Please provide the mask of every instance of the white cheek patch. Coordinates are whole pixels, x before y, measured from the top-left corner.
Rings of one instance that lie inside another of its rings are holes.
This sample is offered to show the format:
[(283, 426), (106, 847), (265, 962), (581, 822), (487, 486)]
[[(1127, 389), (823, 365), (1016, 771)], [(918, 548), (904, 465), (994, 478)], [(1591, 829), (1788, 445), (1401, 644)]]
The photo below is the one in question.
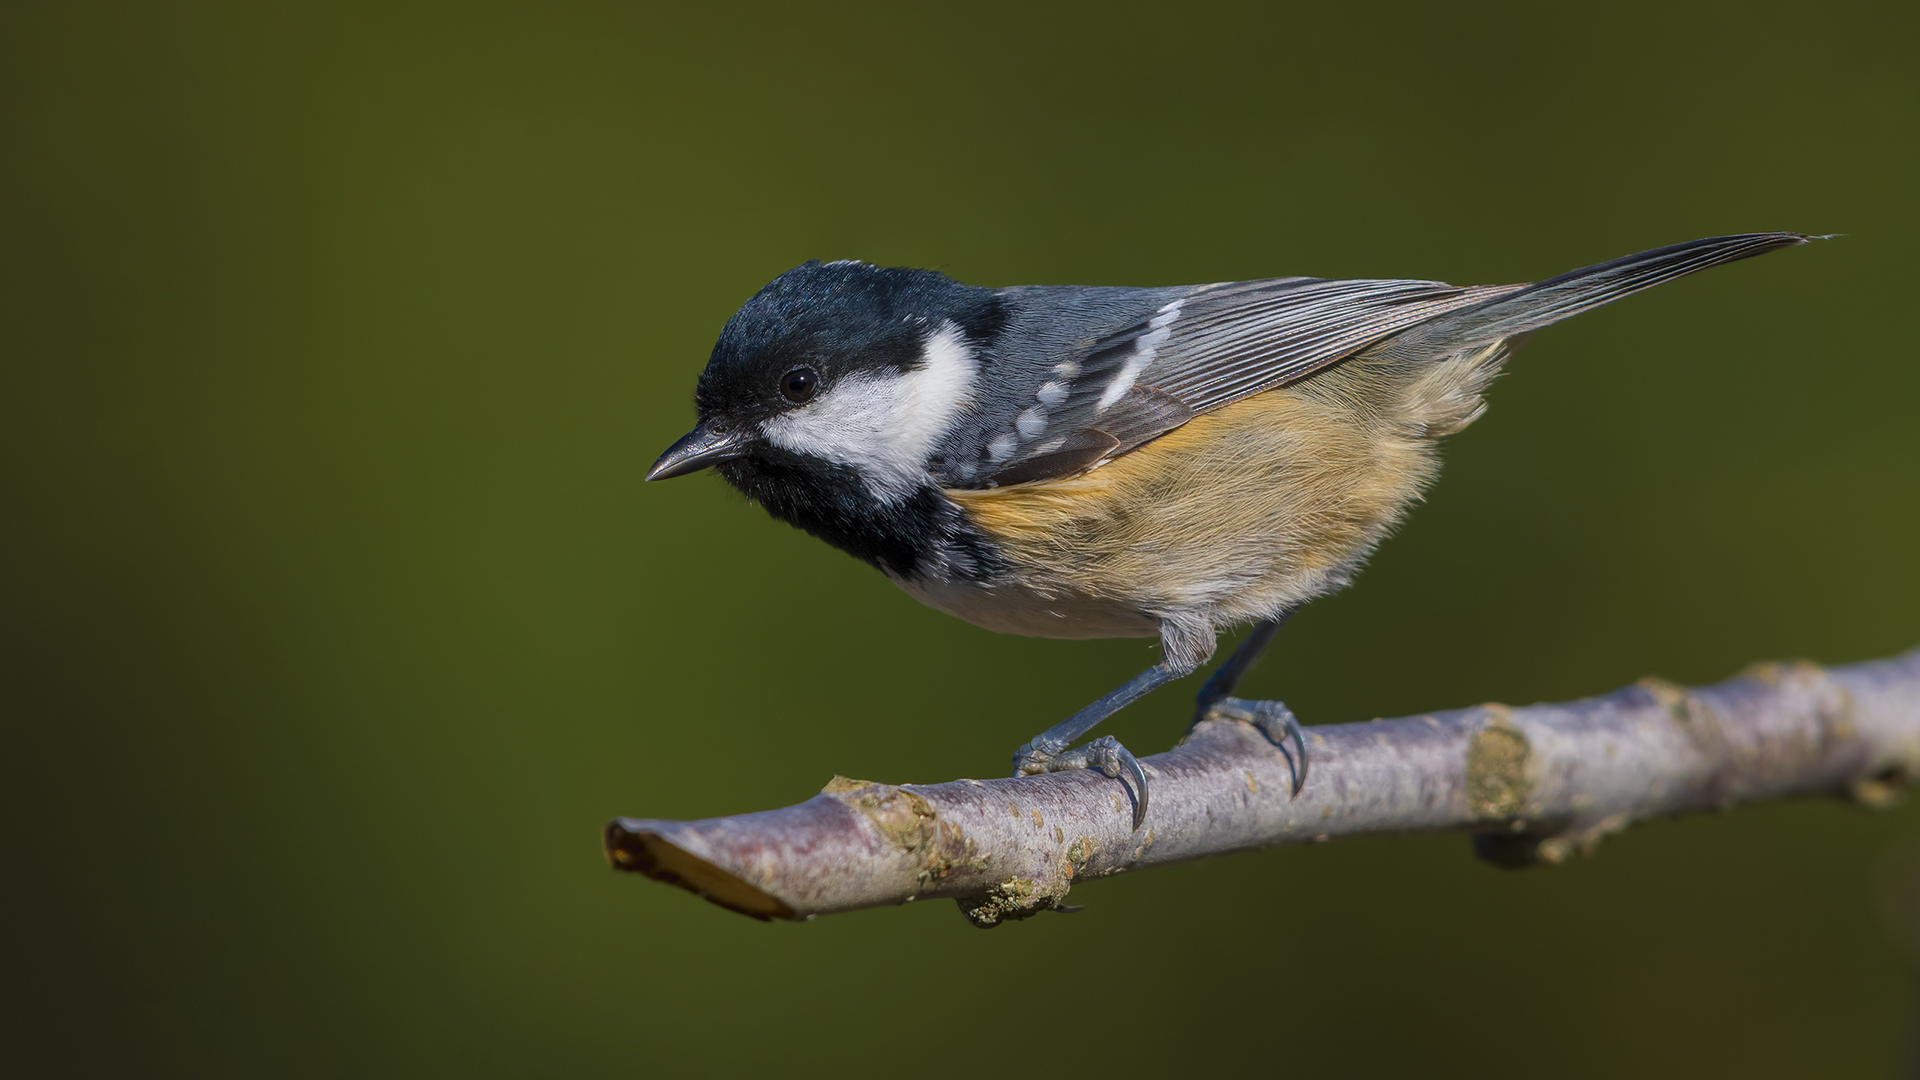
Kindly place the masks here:
[(860, 372), (841, 377), (804, 407), (772, 418), (762, 426), (767, 441), (776, 446), (855, 468), (875, 496), (885, 502), (900, 502), (929, 480), (928, 457), (970, 402), (979, 367), (958, 326), (947, 320), (926, 339), (921, 367), (907, 372)]

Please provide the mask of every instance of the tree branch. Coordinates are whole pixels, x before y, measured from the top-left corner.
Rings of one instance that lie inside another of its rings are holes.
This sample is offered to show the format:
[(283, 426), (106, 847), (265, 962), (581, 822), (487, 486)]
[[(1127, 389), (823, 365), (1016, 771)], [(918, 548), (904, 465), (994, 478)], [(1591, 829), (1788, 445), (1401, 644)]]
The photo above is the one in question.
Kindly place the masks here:
[(1892, 659), (1830, 669), (1804, 664), (1762, 664), (1727, 682), (1694, 690), (1649, 678), (1603, 697), (1519, 708), (1493, 704), (1414, 717), (1308, 728), (1311, 772), (1299, 797), (1290, 797), (1293, 760), (1255, 728), (1234, 718), (1205, 720), (1173, 750), (1142, 760), (1151, 780), (1151, 810), (1139, 831), (1131, 830), (1131, 803), (1124, 784), (1088, 770), (1009, 779), (895, 786), (836, 777), (817, 797), (784, 809), (699, 821), (617, 819), (605, 828), (605, 850), (613, 866), (687, 888), (722, 906), (761, 919), (795, 919), (934, 897), (954, 897), (972, 922), (984, 927), (1059, 906), (1075, 881), (1243, 850), (1364, 834), (1472, 830), (1480, 856), (1508, 866), (1558, 862), (1637, 821), (1759, 800), (1826, 793), (1884, 806), (1920, 771), (1920, 649)]

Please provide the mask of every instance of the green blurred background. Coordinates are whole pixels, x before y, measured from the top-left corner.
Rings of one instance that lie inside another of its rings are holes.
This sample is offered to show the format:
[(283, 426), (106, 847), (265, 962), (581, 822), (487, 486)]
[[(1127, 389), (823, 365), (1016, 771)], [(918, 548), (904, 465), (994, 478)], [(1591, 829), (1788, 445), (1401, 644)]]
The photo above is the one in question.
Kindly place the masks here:
[[(1914, 5), (1776, 4), (740, 7), (619, 4), (14, 5), (0, 40), (0, 621), (5, 1057), (14, 1076), (585, 1076), (896, 1071), (938, 1076), (1059, 1065), (1130, 1077), (1187, 1065), (1324, 1074), (1888, 1076), (1908, 1053), (1911, 978), (1879, 916), (1884, 871), (1920, 846), (1920, 813), (1805, 802), (1640, 828), (1571, 867), (1512, 875), (1473, 861), (1461, 836), (1401, 838), (1241, 856), (1082, 887), (1087, 912), (976, 932), (946, 903), (763, 926), (605, 866), (597, 830), (613, 815), (695, 817), (789, 804), (838, 773), (899, 782), (999, 774), (1016, 744), (1152, 661), (1151, 644), (999, 638), (916, 606), (878, 575), (744, 504), (712, 476), (641, 487), (646, 465), (691, 423), (690, 388), (726, 315), (775, 273), (810, 256), (941, 267), (972, 283), (1166, 284), (1288, 274), (1522, 281), (1668, 242), (1750, 229), (1849, 233), (1846, 239), (1713, 271), (1540, 334), (1495, 390), (1491, 414), (1451, 444), (1448, 475), (1352, 589), (1297, 619), (1250, 685), (1319, 722), (1600, 693), (1646, 673), (1709, 682), (1759, 658), (1869, 659), (1920, 644), (1915, 353), (1910, 325), (1920, 93)], [(1109, 727), (1144, 752), (1180, 733), (1190, 686), (1132, 708)]]

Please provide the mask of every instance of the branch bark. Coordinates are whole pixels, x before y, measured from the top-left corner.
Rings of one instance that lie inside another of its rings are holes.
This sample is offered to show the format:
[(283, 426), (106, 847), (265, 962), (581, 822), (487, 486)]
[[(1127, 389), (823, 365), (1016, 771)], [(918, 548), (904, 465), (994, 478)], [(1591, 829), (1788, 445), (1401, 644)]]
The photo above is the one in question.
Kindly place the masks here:
[(1651, 678), (1598, 698), (1517, 708), (1494, 704), (1398, 719), (1307, 728), (1312, 768), (1303, 791), (1291, 798), (1292, 758), (1251, 725), (1234, 719), (1205, 720), (1175, 749), (1142, 760), (1151, 781), (1151, 810), (1139, 831), (1131, 828), (1131, 802), (1121, 782), (1090, 771), (982, 781), (892, 785), (836, 777), (817, 797), (784, 809), (697, 821), (617, 819), (604, 830), (611, 865), (686, 888), (721, 906), (761, 919), (795, 919), (937, 897), (954, 898), (971, 921), (982, 928), (1061, 906), (1072, 883), (1240, 850), (1366, 834), (1470, 830), (1480, 856), (1508, 867), (1558, 862), (1637, 821), (1790, 796), (1836, 795), (1884, 806), (1920, 771), (1920, 649), (1899, 657), (1830, 669), (1804, 663), (1758, 665), (1728, 682), (1694, 690)]

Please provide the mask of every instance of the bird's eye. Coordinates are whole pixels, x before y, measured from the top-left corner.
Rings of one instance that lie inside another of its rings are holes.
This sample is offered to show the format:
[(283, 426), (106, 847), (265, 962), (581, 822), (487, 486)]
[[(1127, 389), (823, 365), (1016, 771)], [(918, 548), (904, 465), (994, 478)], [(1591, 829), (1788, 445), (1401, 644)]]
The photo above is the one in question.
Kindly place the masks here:
[(804, 403), (812, 398), (818, 390), (819, 382), (819, 375), (811, 367), (801, 367), (788, 372), (780, 378), (779, 389), (782, 397), (794, 404)]

